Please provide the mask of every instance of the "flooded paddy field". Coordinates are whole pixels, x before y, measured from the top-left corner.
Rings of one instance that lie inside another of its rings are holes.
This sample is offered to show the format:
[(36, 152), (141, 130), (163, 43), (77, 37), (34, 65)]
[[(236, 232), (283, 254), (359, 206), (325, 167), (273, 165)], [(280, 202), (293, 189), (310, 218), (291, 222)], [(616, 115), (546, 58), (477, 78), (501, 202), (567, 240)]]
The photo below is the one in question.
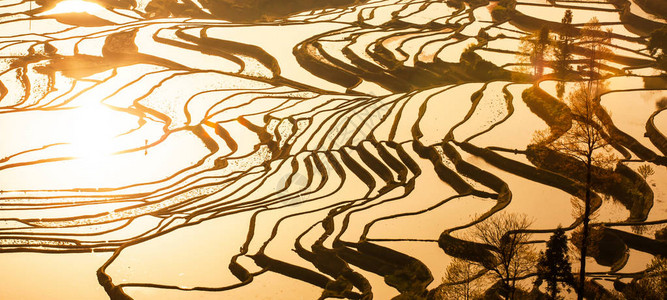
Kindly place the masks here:
[[(464, 281), (473, 284), (478, 296), (525, 299), (546, 293), (546, 283), (538, 284), (537, 258), (558, 226), (564, 229), (573, 273), (578, 276), (582, 225), (590, 216), (591, 244), (586, 260), (587, 291), (593, 295), (633, 299), (629, 287), (648, 278), (651, 263), (667, 268), (667, 57), (660, 45), (660, 30), (667, 31), (665, 8), (641, 0), (557, 1), (422, 0), (320, 1), (0, 0), (0, 270), (0, 299), (462, 299), (455, 293)], [(502, 247), (480, 237), (480, 231), (501, 219), (524, 218), (525, 226), (502, 228), (504, 239), (520, 235), (524, 267), (494, 273), (503, 262)], [(451, 277), (456, 264), (471, 267), (476, 276)], [(574, 281), (564, 298), (575, 298), (578, 287)], [(589, 165), (581, 145), (591, 146)], [(511, 280), (512, 292), (498, 288)]]

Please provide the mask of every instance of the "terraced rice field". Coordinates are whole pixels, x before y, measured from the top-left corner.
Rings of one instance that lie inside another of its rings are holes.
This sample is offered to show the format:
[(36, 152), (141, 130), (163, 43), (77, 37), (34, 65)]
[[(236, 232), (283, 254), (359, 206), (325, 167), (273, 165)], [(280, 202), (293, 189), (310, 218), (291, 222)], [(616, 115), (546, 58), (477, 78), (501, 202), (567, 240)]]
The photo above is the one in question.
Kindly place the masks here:
[[(585, 77), (586, 51), (573, 54), (571, 77), (559, 80), (549, 62), (541, 78), (531, 77), (533, 67), (520, 43), (543, 27), (551, 29), (553, 39), (564, 32), (560, 22), (566, 10), (573, 12), (573, 30), (585, 33), (585, 23), (597, 16), (602, 30), (611, 30), (600, 66), (607, 87), (598, 100), (602, 108), (599, 115), (616, 159), (609, 172), (625, 185), (618, 188), (595, 188), (592, 223), (621, 242), (612, 261), (589, 256), (587, 278), (612, 291), (614, 279), (627, 283), (657, 255), (665, 255), (667, 242), (654, 236), (667, 224), (667, 82), (647, 44), (649, 34), (667, 23), (662, 13), (633, 0), (585, 1), (513, 1), (507, 19), (491, 14), (497, 1), (414, 1), (398, 0), (340, 1), (314, 6), (304, 1), (280, 5), (254, 1), (236, 8), (231, 1), (85, 0), (2, 0), (0, 8), (0, 299), (202, 299), (437, 298), (450, 261), (472, 246), (470, 231), (496, 214), (524, 214), (533, 222), (527, 230), (537, 253), (551, 234), (559, 225), (569, 233), (581, 228), (582, 217), (571, 212), (583, 199), (584, 181), (579, 173), (541, 162), (534, 156), (537, 131), (565, 134), (575, 122), (556, 89), (561, 81), (568, 96)], [(645, 178), (636, 172), (641, 165), (649, 165), (655, 173)], [(534, 273), (519, 283), (530, 290)], [(579, 34), (572, 43), (584, 45)], [(527, 96), (530, 89), (540, 101)], [(574, 270), (579, 264), (571, 253)]]

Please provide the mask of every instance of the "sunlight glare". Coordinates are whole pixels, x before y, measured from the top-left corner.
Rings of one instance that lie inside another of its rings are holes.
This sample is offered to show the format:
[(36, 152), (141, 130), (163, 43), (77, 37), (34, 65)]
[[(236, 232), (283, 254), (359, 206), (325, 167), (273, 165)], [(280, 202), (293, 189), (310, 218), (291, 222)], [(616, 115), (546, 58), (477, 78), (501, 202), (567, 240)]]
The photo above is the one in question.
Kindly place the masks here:
[(91, 14), (95, 12), (103, 11), (105, 9), (98, 4), (80, 0), (68, 0), (59, 3), (52, 9), (43, 13), (43, 15), (63, 14), (68, 13), (87, 13)]
[(115, 145), (114, 138), (117, 133), (115, 129), (117, 126), (111, 111), (101, 103), (92, 103), (81, 107), (77, 108), (79, 117), (72, 121), (74, 126), (69, 136), (70, 144), (72, 145), (75, 156), (79, 158), (87, 158), (96, 160), (102, 157), (107, 156), (114, 152)]

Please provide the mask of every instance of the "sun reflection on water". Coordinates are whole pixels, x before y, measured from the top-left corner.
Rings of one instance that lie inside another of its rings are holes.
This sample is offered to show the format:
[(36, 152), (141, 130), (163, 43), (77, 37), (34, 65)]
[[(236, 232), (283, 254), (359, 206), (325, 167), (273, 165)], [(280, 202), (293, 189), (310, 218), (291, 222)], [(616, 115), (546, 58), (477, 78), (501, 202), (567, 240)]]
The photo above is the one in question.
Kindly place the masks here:
[(98, 160), (113, 153), (117, 146), (114, 142), (118, 130), (123, 124), (118, 122), (114, 118), (109, 109), (102, 104), (98, 103), (93, 103), (77, 108), (79, 118), (73, 120), (73, 129), (69, 134), (70, 143), (73, 148), (74, 156), (80, 158), (93, 159)]
[(145, 137), (141, 134), (124, 134), (137, 126), (137, 117), (116, 111), (111, 107), (96, 101), (89, 101), (74, 109), (74, 114), (71, 119), (62, 121), (69, 123), (65, 126), (70, 130), (63, 133), (62, 139), (67, 142), (68, 154), (76, 159), (69, 163), (66, 169), (69, 177), (81, 179), (81, 183), (85, 182), (87, 186), (104, 187), (114, 182), (116, 177), (122, 174), (125, 167), (117, 157), (117, 152), (129, 149), (135, 149), (143, 146)]
[(47, 15), (59, 14), (70, 13), (92, 13), (106, 10), (98, 4), (80, 0), (67, 0), (59, 3), (52, 9), (42, 14)]

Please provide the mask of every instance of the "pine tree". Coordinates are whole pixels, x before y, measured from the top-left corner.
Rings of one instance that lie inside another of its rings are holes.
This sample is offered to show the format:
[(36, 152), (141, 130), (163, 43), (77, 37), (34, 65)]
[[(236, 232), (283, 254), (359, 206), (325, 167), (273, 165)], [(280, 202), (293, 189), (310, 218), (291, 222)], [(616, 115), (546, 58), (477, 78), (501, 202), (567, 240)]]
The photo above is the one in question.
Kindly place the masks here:
[(564, 230), (559, 227), (551, 237), (547, 244), (546, 252), (541, 252), (537, 268), (538, 272), (537, 285), (540, 285), (542, 281), (547, 281), (547, 292), (551, 299), (560, 299), (558, 296), (560, 290), (559, 283), (573, 285), (574, 281), (568, 254), (567, 237)]

